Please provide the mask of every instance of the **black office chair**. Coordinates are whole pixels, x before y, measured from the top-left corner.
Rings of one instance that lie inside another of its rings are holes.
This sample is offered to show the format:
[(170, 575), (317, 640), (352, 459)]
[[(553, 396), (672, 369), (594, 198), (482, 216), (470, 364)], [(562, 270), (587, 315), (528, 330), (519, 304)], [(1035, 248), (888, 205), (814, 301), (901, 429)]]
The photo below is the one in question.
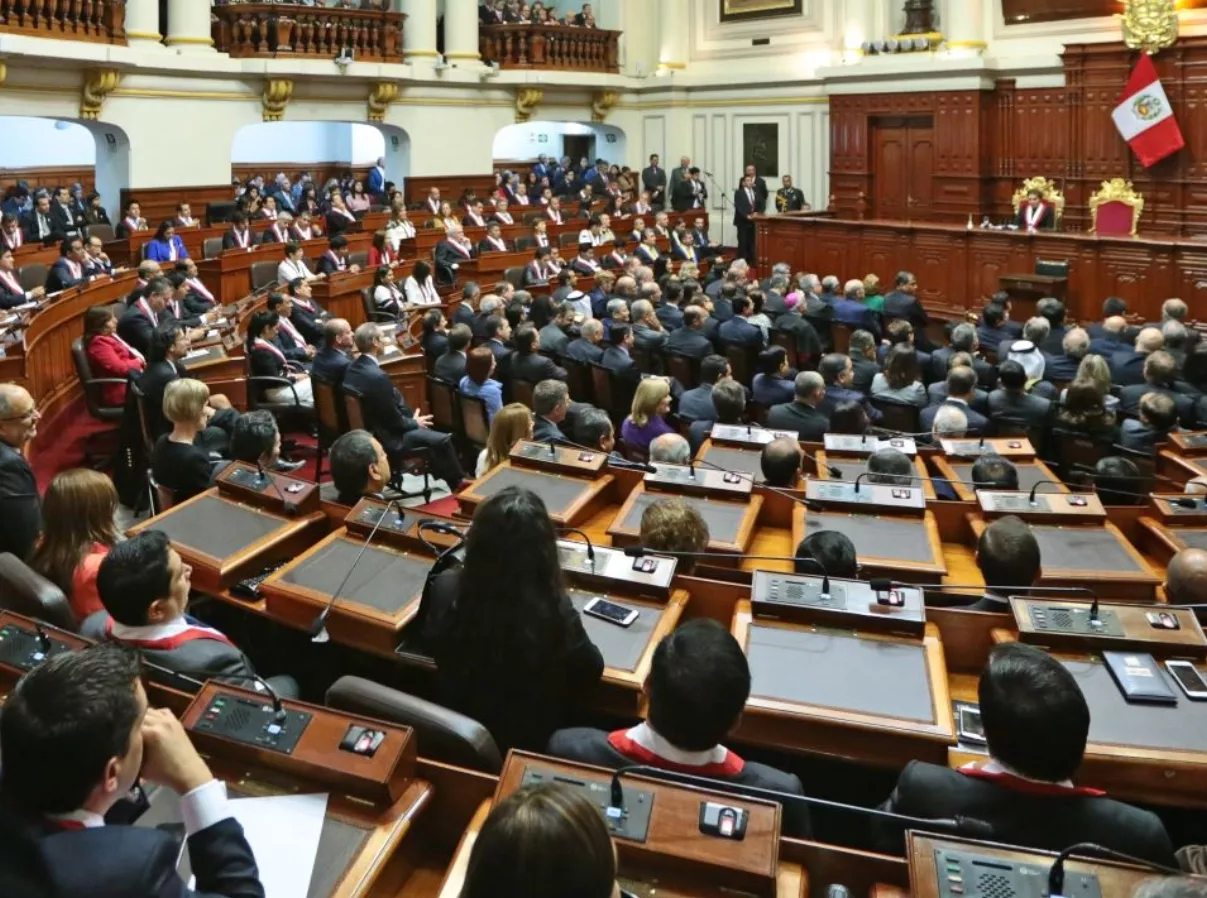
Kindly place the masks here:
[(399, 319), (395, 315), (389, 312), (377, 309), (372, 294), (372, 288), (366, 287), (360, 290), (361, 298), (366, 320), (383, 323), (396, 323)]
[[(125, 406), (106, 406), (101, 403), (101, 389), (106, 385), (126, 385), (129, 378), (97, 378), (93, 376), (90, 363), (82, 339), (78, 338), (71, 343), (71, 351), (78, 378), (83, 386), (86, 406), (91, 417), (103, 423), (117, 425), (122, 419)], [(97, 448), (98, 443), (111, 442), (117, 431), (116, 426), (105, 430), (89, 434), (85, 442), (84, 453), (85, 464), (96, 469), (106, 468), (111, 461), (117, 446), (112, 446), (107, 454), (100, 453)]]
[(872, 407), (881, 411), (883, 416), (880, 426), (887, 430), (905, 433), (917, 433), (920, 428), (920, 410), (916, 405), (896, 401), (882, 397), (872, 397), (869, 401)]
[[(407, 499), (422, 496), (425, 504), (431, 502), (430, 469), (430, 451), (424, 447), (402, 451), (391, 458), (391, 488), (398, 493), (397, 499)], [(365, 430), (371, 433), (376, 433), (369, 418), (365, 413), (362, 392), (345, 384), (341, 387), (345, 417), (349, 430)], [(403, 475), (407, 473), (423, 477), (423, 488), (413, 492), (406, 492), (403, 488)]]
[(489, 440), (489, 425), (485, 402), (481, 397), (470, 396), (465, 394), (458, 394), (458, 402), (461, 414), (462, 430), (465, 440), (478, 449), (486, 448)]
[(567, 383), (570, 395), (575, 402), (593, 403), (594, 397), (592, 386), (592, 377), (588, 365), (569, 357), (561, 357), (559, 363), (567, 372)]
[(760, 351), (757, 347), (728, 345), (725, 349), (725, 356), (729, 362), (734, 380), (746, 387), (751, 387), (754, 375), (757, 371), (758, 358)]
[(36, 572), (11, 553), (1, 553), (0, 558), (0, 608), (35, 619), (70, 632), (77, 632), (78, 625), (66, 595), (59, 587)]
[(699, 375), (701, 360), (693, 357), (669, 352), (665, 354), (666, 368), (672, 378), (681, 384), (685, 390), (692, 389), (699, 385), (700, 379)]
[(444, 707), (359, 677), (343, 676), (330, 687), (325, 696), (325, 704), (331, 708), (411, 727), (424, 749), (425, 757), (445, 763), (493, 774), (502, 769), (502, 755), (488, 730), (473, 719)]
[(348, 430), (338, 384), (320, 375), (312, 374), (311, 377), (317, 425), (317, 451), (315, 483), (322, 482), (323, 462), (333, 443)]

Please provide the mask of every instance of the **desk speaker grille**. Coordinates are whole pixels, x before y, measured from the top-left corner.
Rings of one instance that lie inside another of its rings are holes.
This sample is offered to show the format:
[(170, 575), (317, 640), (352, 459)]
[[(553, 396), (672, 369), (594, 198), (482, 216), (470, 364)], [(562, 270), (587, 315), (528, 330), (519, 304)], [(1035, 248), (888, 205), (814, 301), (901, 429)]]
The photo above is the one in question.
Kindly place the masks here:
[(1015, 898), (1016, 893), (1011, 877), (998, 872), (978, 870), (976, 894), (982, 898)]

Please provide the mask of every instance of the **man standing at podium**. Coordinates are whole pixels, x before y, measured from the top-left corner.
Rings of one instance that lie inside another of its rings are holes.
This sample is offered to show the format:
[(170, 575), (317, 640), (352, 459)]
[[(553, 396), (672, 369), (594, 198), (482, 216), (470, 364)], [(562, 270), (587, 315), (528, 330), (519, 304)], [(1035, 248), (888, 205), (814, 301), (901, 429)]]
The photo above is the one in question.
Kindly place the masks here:
[(1042, 191), (1033, 188), (1028, 193), (1026, 202), (1018, 208), (1014, 221), (1014, 226), (1032, 233), (1042, 230), (1055, 230), (1055, 207), (1043, 199)]

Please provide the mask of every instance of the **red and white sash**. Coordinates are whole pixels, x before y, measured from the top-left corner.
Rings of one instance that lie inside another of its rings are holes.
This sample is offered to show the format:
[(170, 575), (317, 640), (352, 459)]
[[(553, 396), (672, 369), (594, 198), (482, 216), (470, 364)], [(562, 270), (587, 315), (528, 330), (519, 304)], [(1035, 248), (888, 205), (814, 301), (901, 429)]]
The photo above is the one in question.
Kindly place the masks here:
[(10, 292), (18, 296), (24, 297), (26, 293), (18, 278), (12, 271), (0, 270), (0, 279), (7, 287)]
[(213, 295), (198, 278), (187, 279), (186, 283), (192, 291), (212, 302), (214, 301)]
[[(276, 346), (263, 338), (257, 337), (254, 342), (254, 347), (268, 351), (278, 357), (283, 364), (288, 362), (283, 352)], [(281, 319), (283, 324), (285, 319)]]
[(306, 346), (306, 342), (300, 333), (293, 324), (291, 320), (282, 316), (279, 321), (281, 327), (288, 334), (295, 344), (301, 347)]
[(241, 230), (237, 228), (232, 228), (231, 232), (238, 247), (241, 248), (247, 248), (250, 241), (250, 230)]
[(0, 239), (2, 239), (4, 247), (13, 250), (20, 248), (23, 244), (23, 234), (19, 228), (12, 233), (6, 232), (0, 232)]
[(1041, 202), (1038, 206), (1032, 207), (1028, 204), (1025, 208), (1024, 216), (1027, 229), (1037, 229), (1046, 211), (1046, 205)]
[(347, 268), (347, 262), (336, 254), (333, 250), (329, 249), (323, 254), (333, 262), (337, 271), (345, 271)]
[(514, 220), (510, 214), (505, 212), (495, 212), (495, 217), (502, 223), (510, 225), (514, 224)]
[(229, 639), (220, 631), (200, 625), (189, 624), (168, 636), (146, 639), (120, 635), (120, 631), (128, 628), (120, 627), (115, 631), (115, 622), (110, 618), (106, 623), (105, 631), (107, 638), (142, 649), (166, 651), (173, 650), (189, 642), (200, 639), (209, 639), (233, 645)]
[(137, 302), (137, 306), (142, 313), (151, 321), (154, 326), (159, 324), (157, 314), (153, 311), (145, 298), (140, 298)]
[(506, 241), (501, 238), (497, 238), (487, 235), (486, 240), (499, 251), (505, 252), (507, 249)]
[(549, 219), (555, 223), (562, 224), (562, 217), (560, 211), (550, 208), (547, 211)]

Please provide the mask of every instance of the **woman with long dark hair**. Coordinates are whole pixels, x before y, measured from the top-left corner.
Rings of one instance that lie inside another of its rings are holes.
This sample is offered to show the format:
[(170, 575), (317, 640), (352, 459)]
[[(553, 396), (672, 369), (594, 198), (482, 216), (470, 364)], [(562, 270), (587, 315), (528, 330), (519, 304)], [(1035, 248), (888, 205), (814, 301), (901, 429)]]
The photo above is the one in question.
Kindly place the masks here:
[(543, 500), (530, 490), (508, 486), (478, 506), (467, 539), (463, 566), (440, 575), (432, 585), (424, 628), (436, 661), (439, 692), (444, 703), (484, 724), (502, 751), (515, 747), (540, 751), (563, 720), (568, 697), (581, 693), (599, 680), (604, 667), (600, 650), (591, 642), (563, 584), (555, 532)]

